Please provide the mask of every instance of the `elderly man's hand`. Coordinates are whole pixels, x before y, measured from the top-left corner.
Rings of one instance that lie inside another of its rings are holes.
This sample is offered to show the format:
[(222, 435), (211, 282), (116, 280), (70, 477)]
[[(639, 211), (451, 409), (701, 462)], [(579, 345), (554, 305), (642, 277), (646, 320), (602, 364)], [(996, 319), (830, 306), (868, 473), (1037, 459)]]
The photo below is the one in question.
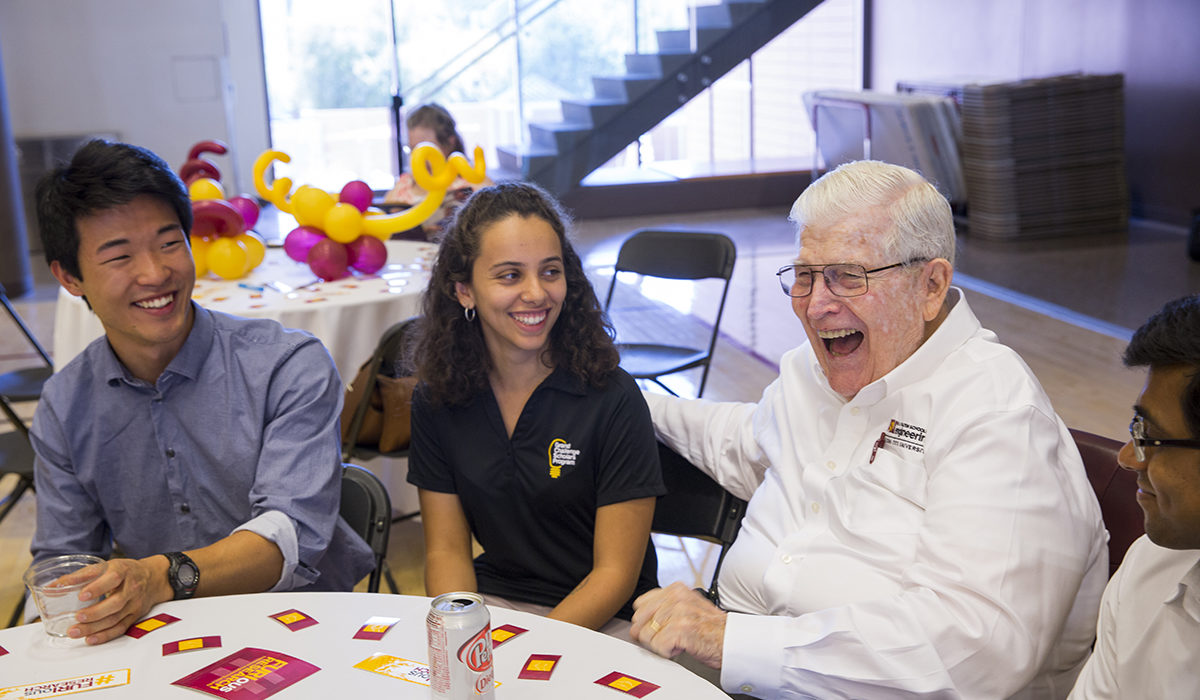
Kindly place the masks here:
[(686, 651), (703, 663), (713, 668), (721, 668), (726, 614), (697, 592), (681, 583), (676, 582), (667, 587), (649, 591), (634, 600), (635, 613), (632, 619), (631, 636), (659, 655), (669, 658)]
[(76, 616), (77, 623), (67, 630), (70, 637), (85, 637), (88, 645), (101, 644), (122, 635), (132, 624), (143, 617), (157, 601), (151, 581), (160, 578), (165, 582), (165, 575), (144, 560), (124, 559), (113, 559), (108, 562), (105, 573), (83, 589), (83, 595), (90, 599), (106, 598), (78, 612)]

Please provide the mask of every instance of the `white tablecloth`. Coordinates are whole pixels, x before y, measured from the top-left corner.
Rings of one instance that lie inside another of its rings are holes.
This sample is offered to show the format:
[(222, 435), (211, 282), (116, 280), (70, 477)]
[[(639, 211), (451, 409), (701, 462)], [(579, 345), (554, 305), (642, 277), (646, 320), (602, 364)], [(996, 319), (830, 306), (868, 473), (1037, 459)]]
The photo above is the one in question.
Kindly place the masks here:
[[(321, 340), (329, 351), (344, 381), (349, 383), (359, 367), (370, 355), (384, 330), (394, 323), (419, 313), (420, 297), (428, 282), (428, 271), (436, 252), (436, 246), (426, 243), (403, 241), (388, 241), (388, 264), (375, 275), (355, 276), (332, 282), (308, 285), (316, 280), (308, 266), (289, 259), (281, 248), (269, 248), (264, 261), (244, 278), (230, 281), (208, 276), (197, 280), (192, 298), (206, 308), (242, 316), (275, 319), (286, 327), (306, 330)], [(54, 339), (54, 359), (56, 368), (61, 368), (104, 332), (99, 320), (80, 299), (60, 289), (56, 309)]]
[[(374, 654), (385, 654), (425, 664), (428, 658), (425, 622), (429, 598), (361, 593), (265, 593), (170, 602), (156, 607), (150, 614), (168, 613), (181, 619), (137, 639), (126, 636), (92, 648), (74, 642), (50, 641), (38, 623), (0, 631), (0, 644), (9, 654), (0, 656), (0, 698), (6, 697), (3, 688), (130, 669), (130, 684), (102, 689), (97, 695), (70, 696), (98, 700), (130, 698), (201, 698), (207, 695), (170, 684), (247, 646), (287, 654), (320, 667), (320, 671), (278, 692), (277, 698), (429, 699), (429, 687), (353, 667)], [(650, 700), (724, 698), (719, 689), (680, 666), (642, 648), (581, 627), (507, 609), (491, 609), (493, 628), (509, 623), (529, 630), (493, 650), (497, 700), (538, 699), (617, 700), (631, 696), (594, 682), (615, 672), (660, 686), (646, 695)], [(548, 681), (516, 678), (531, 654), (562, 655)], [(163, 644), (209, 635), (220, 635), (221, 647), (200, 649), (163, 656)], [(372, 616), (399, 617), (399, 622), (377, 641), (352, 638)], [(317, 625), (294, 632), (268, 616), (294, 608), (319, 621)]]

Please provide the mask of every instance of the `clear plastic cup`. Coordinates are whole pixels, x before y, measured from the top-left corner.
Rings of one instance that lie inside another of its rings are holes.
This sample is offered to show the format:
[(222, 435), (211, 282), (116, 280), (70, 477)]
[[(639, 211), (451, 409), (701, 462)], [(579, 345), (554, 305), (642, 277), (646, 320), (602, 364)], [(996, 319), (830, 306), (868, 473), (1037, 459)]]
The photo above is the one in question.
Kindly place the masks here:
[[(75, 622), (75, 613), (79, 610), (94, 604), (97, 600), (79, 601), (79, 593), (84, 587), (104, 573), (107, 561), (94, 555), (80, 554), (58, 556), (37, 562), (25, 572), (23, 579), (38, 609), (46, 633), (52, 637), (65, 638), (68, 630)], [(80, 570), (90, 567), (86, 572)]]

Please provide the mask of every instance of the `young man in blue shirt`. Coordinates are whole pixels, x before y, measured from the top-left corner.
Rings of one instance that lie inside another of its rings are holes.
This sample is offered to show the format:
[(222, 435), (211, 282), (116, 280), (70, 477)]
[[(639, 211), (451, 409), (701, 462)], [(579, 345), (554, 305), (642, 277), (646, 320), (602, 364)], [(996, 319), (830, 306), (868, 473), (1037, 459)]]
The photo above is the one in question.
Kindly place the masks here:
[(70, 164), (47, 174), (37, 188), (39, 227), (50, 271), (68, 292), (84, 299), (100, 319), (106, 333), (47, 381), (31, 433), (36, 456), (37, 526), (31, 547), (35, 561), (59, 554), (85, 552), (109, 557), (117, 546), (122, 554), (80, 596), (98, 602), (80, 611), (68, 634), (96, 645), (117, 637), (159, 602), (187, 597), (278, 590), (348, 590), (374, 566), (370, 550), (338, 516), (341, 471), (337, 428), (343, 387), (326, 349), (309, 334), (284, 329), (273, 321), (243, 319), (203, 309), (190, 300), (196, 274), (187, 237), (192, 221), (187, 190), (167, 165), (150, 151), (126, 144), (91, 141), (76, 153)]

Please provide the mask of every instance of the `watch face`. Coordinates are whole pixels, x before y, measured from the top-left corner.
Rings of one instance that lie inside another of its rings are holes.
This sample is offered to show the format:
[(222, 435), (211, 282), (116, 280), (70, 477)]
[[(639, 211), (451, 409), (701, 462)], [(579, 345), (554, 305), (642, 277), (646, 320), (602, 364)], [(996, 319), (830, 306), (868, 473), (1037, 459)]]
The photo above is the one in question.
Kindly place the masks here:
[(191, 587), (197, 584), (198, 576), (198, 571), (196, 567), (188, 561), (179, 566), (177, 574), (178, 581), (185, 587)]

